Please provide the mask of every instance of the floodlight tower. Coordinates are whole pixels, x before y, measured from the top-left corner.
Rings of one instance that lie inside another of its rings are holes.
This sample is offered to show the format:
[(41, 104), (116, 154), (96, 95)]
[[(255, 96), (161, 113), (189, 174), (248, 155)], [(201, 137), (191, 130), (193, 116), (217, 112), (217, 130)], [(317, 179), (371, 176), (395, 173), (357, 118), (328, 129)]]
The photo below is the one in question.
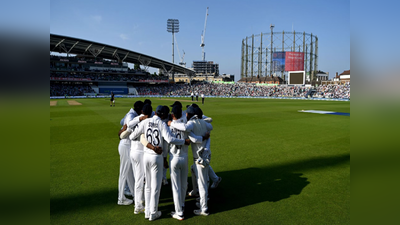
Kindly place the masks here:
[(271, 37), (270, 41), (271, 39), (270, 48), (270, 72), (272, 76), (273, 70), (273, 62), (272, 64), (273, 56), (272, 58), (273, 50), (273, 31), (274, 25), (272, 24), (270, 24), (271, 33)]
[[(168, 19), (167, 22), (167, 31), (171, 33), (172, 33), (172, 63), (174, 63), (174, 34), (179, 32), (179, 20), (177, 19)], [(174, 82), (174, 74), (172, 71), (172, 79)]]

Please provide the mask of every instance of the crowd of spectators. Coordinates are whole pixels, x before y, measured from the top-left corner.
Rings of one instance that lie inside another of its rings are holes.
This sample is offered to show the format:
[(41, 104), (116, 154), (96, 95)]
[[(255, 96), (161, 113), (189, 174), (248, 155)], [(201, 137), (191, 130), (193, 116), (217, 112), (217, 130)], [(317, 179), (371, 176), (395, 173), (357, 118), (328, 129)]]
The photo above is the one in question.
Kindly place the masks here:
[(174, 95), (187, 96), (193, 93), (203, 94), (206, 96), (224, 96), (228, 97), (233, 96), (266, 97), (306, 97), (306, 95), (311, 88), (316, 90), (314, 97), (326, 98), (345, 99), (350, 99), (350, 83), (346, 83), (345, 85), (321, 85), (316, 88), (312, 87), (283, 85), (277, 86), (268, 86), (243, 83), (226, 84), (204, 83), (198, 83), (193, 85), (185, 84), (163, 85), (153, 86), (149, 85), (136, 88), (140, 95)]
[[(343, 85), (321, 85), (316, 88), (312, 87), (280, 85), (278, 86), (267, 86), (244, 83), (225, 84), (207, 83), (198, 83), (193, 85), (185, 84), (169, 84), (151, 85), (137, 86), (135, 87), (139, 95), (185, 96), (190, 96), (192, 92), (199, 95), (203, 94), (206, 96), (218, 96), (231, 97), (238, 96), (261, 97), (307, 97), (307, 92), (308, 94), (311, 88), (317, 90), (313, 97), (321, 98), (342, 99), (350, 99), (350, 82)], [(94, 92), (89, 85), (55, 84), (51, 84), (50, 95), (83, 95), (83, 93), (92, 93)]]
[(350, 82), (348, 82), (343, 85), (335, 85), (331, 84), (327, 85), (321, 85), (317, 88), (317, 92), (315, 96), (315, 97), (324, 98), (346, 99), (350, 99)]
[(90, 85), (86, 84), (69, 84), (55, 83), (51, 83), (50, 86), (50, 96), (66, 96), (64, 95), (71, 96), (82, 96), (86, 94), (84, 93), (95, 93), (95, 92), (91, 87)]

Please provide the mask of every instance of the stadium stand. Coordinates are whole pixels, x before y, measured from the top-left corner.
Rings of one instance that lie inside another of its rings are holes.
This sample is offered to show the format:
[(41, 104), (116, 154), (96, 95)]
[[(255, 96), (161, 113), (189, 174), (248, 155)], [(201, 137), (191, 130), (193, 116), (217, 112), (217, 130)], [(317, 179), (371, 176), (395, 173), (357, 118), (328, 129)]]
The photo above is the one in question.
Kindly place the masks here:
[[(315, 88), (310, 86), (280, 85), (281, 81), (281, 77), (255, 77), (243, 78), (235, 83), (220, 83), (198, 82), (191, 85), (186, 83), (180, 84), (169, 84), (167, 76), (155, 76), (141, 70), (136, 70), (129, 68), (127, 64), (120, 63), (111, 60), (95, 59), (88, 57), (66, 57), (50, 55), (50, 96), (80, 96), (98, 94), (108, 94), (112, 91), (117, 94), (171, 96), (189, 96), (191, 92), (197, 92), (206, 96), (236, 97), (240, 96), (257, 97), (295, 97), (302, 98), (309, 97), (336, 99), (350, 99), (350, 82), (343, 84), (323, 84)], [(266, 84), (268, 85), (260, 85), (260, 83)]]

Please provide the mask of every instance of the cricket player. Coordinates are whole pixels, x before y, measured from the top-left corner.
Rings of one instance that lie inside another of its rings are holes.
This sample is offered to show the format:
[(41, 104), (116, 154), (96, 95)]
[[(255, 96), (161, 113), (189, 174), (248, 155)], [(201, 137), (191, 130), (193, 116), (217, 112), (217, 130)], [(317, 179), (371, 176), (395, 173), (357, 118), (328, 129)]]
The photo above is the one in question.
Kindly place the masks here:
[[(196, 163), (199, 158), (198, 152), (206, 147), (207, 140), (203, 140), (201, 144), (195, 143), (191, 143), (192, 152), (195, 165), (194, 168), (194, 172), (196, 176), (195, 180), (197, 181), (199, 191), (200, 201), (200, 210), (194, 210), (194, 215), (201, 215), (205, 216), (209, 215), (207, 202), (208, 198), (208, 175), (209, 165), (201, 165)], [(213, 129), (211, 124), (207, 123), (203, 120), (198, 118), (196, 114), (195, 107), (191, 106), (187, 108), (186, 113), (188, 121), (185, 127), (184, 131), (189, 132), (193, 131), (194, 134), (198, 136), (204, 136), (208, 132), (209, 132)], [(180, 128), (171, 123), (171, 128), (176, 128), (174, 129), (183, 130)]]
[[(212, 189), (216, 188), (222, 180), (222, 178), (217, 176), (210, 164), (209, 166), (209, 177), (213, 182), (211, 186)], [(193, 190), (188, 193), (189, 196), (193, 196), (198, 197), (198, 189), (197, 185), (195, 172), (194, 167), (194, 163), (191, 167)], [(197, 116), (198, 118), (202, 118), (205, 122), (210, 123), (212, 122), (212, 118), (208, 117), (204, 115), (201, 110), (197, 104), (193, 103), (194, 104), (188, 105), (187, 104), (186, 108), (192, 106), (196, 109), (200, 109), (198, 112), (201, 112)], [(183, 111), (182, 117), (178, 120), (183, 123), (178, 125), (177, 124), (173, 125), (178, 129), (184, 131), (186, 131), (187, 127), (183, 124), (186, 124), (187, 120), (185, 111)], [(175, 101), (173, 105), (170, 106), (172, 107), (176, 105), (180, 106), (182, 109), (182, 105), (179, 101)], [(209, 151), (210, 150), (210, 146), (208, 146)], [(167, 124), (170, 125), (171, 123)]]
[(110, 106), (110, 107), (114, 106), (115, 108), (115, 97), (113, 92), (111, 92)]
[[(133, 201), (125, 197), (124, 192), (126, 182), (132, 194), (134, 187), (134, 179), (130, 157), (130, 153), (131, 143), (129, 139), (125, 137), (120, 140), (118, 148), (120, 156), (120, 169), (118, 185), (118, 200), (117, 205), (129, 205), (133, 203)], [(129, 122), (136, 116), (137, 116), (137, 112), (136, 112), (131, 108), (129, 112), (125, 115), (124, 124), (125, 128)]]
[(202, 104), (204, 104), (205, 96), (204, 98), (204, 93), (202, 93), (201, 96), (202, 100)]
[[(185, 204), (185, 200), (187, 188), (188, 166), (188, 146), (179, 146), (171, 144), (170, 155), (170, 168), (171, 180), (175, 210), (171, 215), (174, 219), (184, 220), (183, 211)], [(209, 136), (208, 132), (204, 137), (196, 136), (192, 131), (191, 133), (185, 132), (175, 129), (173, 129), (172, 132), (177, 138), (180, 137), (189, 138), (193, 144), (194, 143), (201, 144), (203, 140), (207, 139)], [(173, 123), (180, 123), (179, 119), (182, 115), (182, 110), (179, 106), (175, 106), (172, 110)]]
[[(135, 182), (135, 186), (133, 192), (135, 197), (134, 202), (135, 200), (135, 205), (134, 214), (144, 213), (144, 172), (143, 157), (144, 153), (143, 151), (144, 147), (138, 138), (136, 139), (131, 139), (131, 147), (130, 156)], [(149, 107), (146, 107), (147, 111), (143, 111), (144, 102), (140, 101), (137, 101), (134, 106), (135, 106), (135, 111), (141, 114), (132, 120), (128, 124), (126, 132), (131, 133), (137, 128), (139, 123), (146, 118), (151, 116), (152, 110), (148, 111)], [(122, 132), (119, 138), (123, 138), (129, 135)]]
[[(146, 181), (145, 188), (145, 218), (149, 218), (150, 222), (161, 216), (161, 211), (158, 211), (159, 194), (160, 194), (161, 185), (163, 169), (162, 169), (167, 157), (167, 151), (163, 148), (161, 152), (156, 152), (146, 146), (144, 149), (144, 156), (143, 161), (145, 169), (145, 177)], [(172, 136), (171, 132), (166, 124), (162, 120), (168, 116), (167, 111), (164, 106), (158, 106), (154, 116), (141, 122), (129, 137), (131, 139), (137, 139), (141, 134), (145, 134), (147, 141), (153, 145), (159, 147), (163, 146), (163, 141), (165, 141), (178, 145), (190, 144), (190, 140), (178, 139)], [(152, 111), (151, 105), (144, 105), (143, 111), (149, 110)], [(146, 108), (150, 107), (150, 109)]]

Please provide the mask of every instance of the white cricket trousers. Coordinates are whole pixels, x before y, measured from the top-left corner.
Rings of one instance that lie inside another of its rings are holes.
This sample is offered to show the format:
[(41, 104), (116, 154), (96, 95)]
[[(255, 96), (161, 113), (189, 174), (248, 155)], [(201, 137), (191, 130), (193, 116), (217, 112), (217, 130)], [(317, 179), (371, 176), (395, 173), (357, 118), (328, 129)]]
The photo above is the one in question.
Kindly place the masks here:
[(135, 198), (134, 197), (135, 203), (135, 209), (143, 209), (144, 207), (144, 178), (145, 176), (143, 158), (144, 156), (144, 152), (133, 149), (132, 149), (130, 154), (135, 182), (134, 194)]
[(156, 213), (158, 210), (158, 205), (162, 179), (163, 173), (163, 155), (156, 155), (150, 154), (145, 152), (143, 160), (145, 169), (145, 177), (146, 181), (145, 186), (145, 211), (146, 217)]
[(120, 169), (118, 185), (118, 199), (119, 201), (123, 201), (127, 199), (124, 194), (124, 191), (125, 183), (127, 183), (130, 190), (134, 190), (134, 179), (130, 157), (130, 141), (120, 141), (118, 148), (120, 156)]
[[(196, 177), (198, 188), (200, 199), (201, 212), (206, 212), (208, 209), (207, 201), (208, 195), (208, 185), (209, 187), (208, 178), (208, 174), (209, 166), (207, 166), (204, 168), (201, 166), (196, 164), (192, 167), (196, 176)], [(193, 177), (192, 175), (192, 179), (193, 181)]]
[[(193, 193), (196, 194), (198, 193), (198, 189), (197, 176), (194, 171), (194, 168), (196, 164), (193, 164), (191, 167), (192, 181)], [(211, 166), (212, 165), (208, 165), (209, 169), (208, 170), (208, 178), (212, 180), (213, 182), (217, 182), (219, 178), (214, 171)]]
[(173, 195), (173, 199), (175, 208), (175, 212), (179, 215), (183, 215), (182, 207), (185, 205), (185, 200), (187, 188), (188, 166), (188, 156), (186, 155), (182, 156), (178, 156), (170, 154), (170, 171), (171, 183)]

